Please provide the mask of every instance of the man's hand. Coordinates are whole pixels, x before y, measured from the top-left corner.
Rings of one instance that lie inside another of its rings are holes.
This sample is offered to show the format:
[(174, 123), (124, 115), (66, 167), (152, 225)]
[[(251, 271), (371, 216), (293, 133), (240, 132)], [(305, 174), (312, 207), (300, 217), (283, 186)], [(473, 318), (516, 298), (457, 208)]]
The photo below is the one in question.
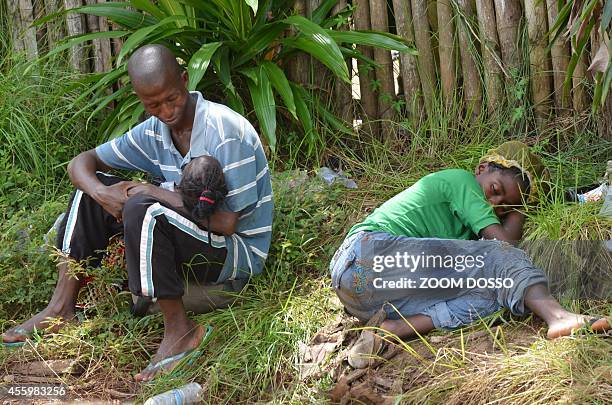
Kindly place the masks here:
[(139, 194), (144, 194), (149, 195), (160, 201), (162, 201), (171, 206), (179, 210), (183, 208), (183, 204), (181, 195), (177, 192), (168, 190), (148, 183), (136, 183), (137, 185), (133, 187), (128, 190), (128, 197)]
[(92, 196), (104, 209), (120, 221), (122, 220), (122, 213), (125, 203), (130, 196), (133, 195), (131, 190), (141, 185), (140, 183), (129, 181), (123, 181), (109, 186), (101, 185), (96, 189)]

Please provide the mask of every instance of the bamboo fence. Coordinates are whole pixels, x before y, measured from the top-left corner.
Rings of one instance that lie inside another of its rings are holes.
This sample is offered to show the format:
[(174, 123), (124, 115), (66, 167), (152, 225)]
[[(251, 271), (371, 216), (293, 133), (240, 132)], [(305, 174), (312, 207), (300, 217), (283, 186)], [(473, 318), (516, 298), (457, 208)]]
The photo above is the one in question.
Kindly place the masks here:
[[(570, 92), (564, 91), (563, 87), (570, 54), (569, 44), (562, 37), (552, 45), (547, 33), (559, 11), (556, 0), (339, 0), (333, 10), (339, 11), (348, 6), (355, 9), (349, 25), (339, 29), (378, 30), (400, 35), (417, 48), (419, 55), (397, 54), (377, 48), (358, 46), (361, 52), (378, 64), (373, 70), (362, 62), (348, 60), (354, 85), (335, 84), (329, 89), (329, 80), (322, 80), (320, 66), (305, 54), (299, 55), (287, 63), (286, 70), (290, 79), (316, 90), (319, 86), (331, 98), (338, 115), (348, 122), (355, 120), (367, 121), (375, 132), (388, 130), (385, 123), (401, 117), (417, 120), (430, 113), (436, 104), (448, 106), (459, 101), (468, 116), (497, 113), (508, 102), (521, 75), (529, 74), (529, 88), (527, 94), (538, 122), (543, 122), (555, 115), (564, 116), (583, 112), (591, 106), (589, 90), (593, 80), (587, 69), (597, 44), (589, 45), (590, 52), (585, 52), (574, 73)], [(53, 20), (39, 26), (33, 26), (32, 21), (56, 11), (107, 0), (4, 0), (14, 29), (12, 34), (14, 50), (25, 52), (31, 59), (44, 54), (65, 36), (113, 29), (103, 17), (70, 14), (62, 21)], [(103, 72), (111, 69), (113, 60), (121, 48), (121, 40), (98, 39), (87, 45), (72, 48), (69, 56), (71, 65), (80, 72)], [(295, 0), (294, 13), (309, 16), (322, 0)]]

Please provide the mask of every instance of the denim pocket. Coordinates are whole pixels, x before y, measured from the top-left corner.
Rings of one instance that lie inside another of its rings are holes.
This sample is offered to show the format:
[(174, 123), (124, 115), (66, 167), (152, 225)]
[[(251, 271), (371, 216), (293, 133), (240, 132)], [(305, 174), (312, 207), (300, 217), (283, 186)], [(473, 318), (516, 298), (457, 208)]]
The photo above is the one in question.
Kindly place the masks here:
[(332, 286), (337, 289), (340, 285), (340, 280), (343, 274), (352, 264), (356, 258), (355, 245), (361, 238), (362, 231), (345, 239), (334, 255), (330, 264), (330, 270), (332, 278)]

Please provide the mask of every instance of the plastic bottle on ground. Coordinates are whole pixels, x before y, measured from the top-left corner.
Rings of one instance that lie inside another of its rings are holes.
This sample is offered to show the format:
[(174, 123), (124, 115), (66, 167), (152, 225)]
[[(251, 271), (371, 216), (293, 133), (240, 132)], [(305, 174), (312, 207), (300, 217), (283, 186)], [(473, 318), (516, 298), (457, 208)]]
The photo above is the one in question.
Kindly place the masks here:
[(201, 385), (195, 382), (193, 382), (177, 388), (163, 393), (150, 398), (145, 401), (143, 405), (180, 405), (201, 403), (201, 399), (199, 395), (202, 390)]

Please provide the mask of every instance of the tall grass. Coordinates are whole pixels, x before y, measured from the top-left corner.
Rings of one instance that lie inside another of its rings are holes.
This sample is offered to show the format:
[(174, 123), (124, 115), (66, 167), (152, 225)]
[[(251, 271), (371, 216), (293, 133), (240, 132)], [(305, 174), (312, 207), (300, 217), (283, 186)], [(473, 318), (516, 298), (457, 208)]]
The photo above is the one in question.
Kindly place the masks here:
[[(41, 61), (29, 61), (24, 54), (10, 53), (0, 61), (0, 99), (4, 102), (0, 114), (0, 169), (3, 175), (3, 182), (0, 186), (0, 201), (9, 206), (24, 206), (26, 201), (54, 199), (65, 184), (66, 165), (70, 158), (93, 145), (85, 124), (85, 119), (76, 119), (65, 125), (68, 118), (74, 118), (75, 111), (69, 107), (83, 90), (82, 86), (77, 84), (76, 77), (65, 65), (65, 61), (58, 58)], [(30, 186), (31, 199), (25, 196), (16, 200), (9, 196), (14, 189)]]

